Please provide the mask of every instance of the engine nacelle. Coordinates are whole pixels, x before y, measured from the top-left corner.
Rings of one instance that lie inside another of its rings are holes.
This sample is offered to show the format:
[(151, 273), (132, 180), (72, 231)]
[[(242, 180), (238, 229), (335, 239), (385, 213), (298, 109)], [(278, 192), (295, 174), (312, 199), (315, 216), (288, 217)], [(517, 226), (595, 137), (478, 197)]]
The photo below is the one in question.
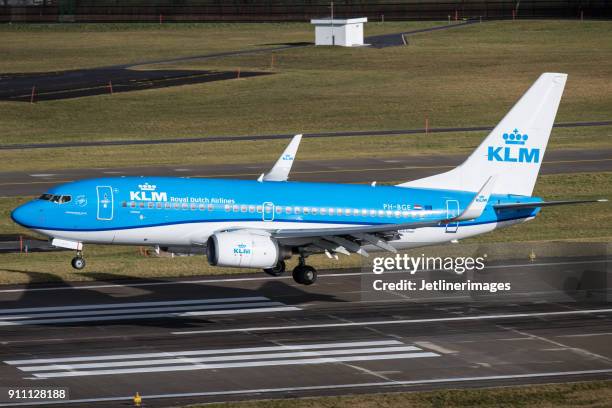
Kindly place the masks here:
[(270, 268), (276, 265), (281, 257), (281, 253), (277, 242), (266, 235), (260, 235), (253, 233), (242, 231), (230, 231), (224, 232), (216, 233), (209, 237), (207, 244), (207, 252), (208, 262), (214, 266), (242, 267), (247, 268)]

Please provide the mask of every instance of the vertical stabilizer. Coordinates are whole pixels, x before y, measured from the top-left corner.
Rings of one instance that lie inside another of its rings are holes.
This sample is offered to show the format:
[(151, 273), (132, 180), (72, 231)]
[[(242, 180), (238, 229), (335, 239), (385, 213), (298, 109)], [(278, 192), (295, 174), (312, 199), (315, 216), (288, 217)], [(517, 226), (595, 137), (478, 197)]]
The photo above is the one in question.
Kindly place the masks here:
[(510, 194), (530, 196), (534, 188), (568, 74), (556, 73), (543, 73), (463, 164), (450, 171), (429, 177), (401, 184), (398, 186), (470, 191), (477, 192), (490, 177), (496, 176), (492, 194)]

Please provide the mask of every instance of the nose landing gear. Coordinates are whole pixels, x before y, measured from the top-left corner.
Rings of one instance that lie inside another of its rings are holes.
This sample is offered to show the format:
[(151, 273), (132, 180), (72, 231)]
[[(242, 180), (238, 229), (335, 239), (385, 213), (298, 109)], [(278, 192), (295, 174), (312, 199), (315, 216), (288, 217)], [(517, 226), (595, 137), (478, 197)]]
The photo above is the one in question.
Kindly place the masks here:
[(77, 251), (77, 255), (72, 259), (71, 264), (74, 269), (81, 270), (85, 268), (86, 264), (86, 262), (82, 255), (82, 251)]

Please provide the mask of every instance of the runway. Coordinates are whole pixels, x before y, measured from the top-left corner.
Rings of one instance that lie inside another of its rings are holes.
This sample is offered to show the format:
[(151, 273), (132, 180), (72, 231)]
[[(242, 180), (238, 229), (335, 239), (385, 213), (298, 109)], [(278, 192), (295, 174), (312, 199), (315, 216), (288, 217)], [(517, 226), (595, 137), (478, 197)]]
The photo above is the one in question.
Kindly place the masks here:
[[(290, 177), (292, 181), (352, 183), (390, 182), (394, 181), (398, 182), (416, 179), (446, 171), (460, 164), (467, 157), (463, 155), (437, 155), (401, 156), (384, 158), (368, 158), (329, 160), (300, 160), (299, 152)], [(54, 185), (86, 178), (130, 176), (161, 176), (221, 178), (256, 179), (261, 173), (269, 171), (273, 163), (253, 163), (251, 164), (222, 164), (194, 166), (111, 168), (72, 169), (44, 172), (0, 172), (0, 196), (9, 197), (41, 194)], [(546, 153), (540, 174), (551, 174), (612, 171), (612, 149), (597, 149), (589, 150), (552, 150)]]
[(533, 292), (488, 296), (449, 292), (423, 298), (397, 293), (379, 301), (365, 296), (364, 278), (372, 274), (358, 269), (322, 271), (316, 285), (306, 287), (295, 284), (289, 276), (276, 278), (261, 274), (158, 280), (113, 280), (121, 276), (97, 274), (100, 282), (57, 285), (4, 286), (0, 288), (0, 383), (5, 386), (42, 387), (69, 387), (71, 406), (115, 406), (128, 403), (137, 390), (147, 406), (157, 407), (200, 402), (278, 398), (368, 392), (492, 386), (612, 378), (612, 308), (609, 303), (610, 259), (610, 257), (543, 258), (531, 263), (520, 260), (493, 264), (484, 275), (470, 277), (508, 279)]

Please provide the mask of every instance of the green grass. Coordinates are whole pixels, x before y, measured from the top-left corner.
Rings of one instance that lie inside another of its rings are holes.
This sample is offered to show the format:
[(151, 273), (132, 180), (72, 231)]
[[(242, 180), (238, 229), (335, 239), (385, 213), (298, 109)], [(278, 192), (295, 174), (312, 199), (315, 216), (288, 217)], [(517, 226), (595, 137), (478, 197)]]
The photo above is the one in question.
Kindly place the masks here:
[[(174, 277), (213, 274), (261, 272), (256, 270), (210, 267), (203, 256), (167, 258), (144, 257), (136, 247), (111, 246), (86, 246), (87, 270), (82, 272), (75, 272), (69, 264), (72, 254), (68, 252), (17, 254), (0, 254), (0, 284), (57, 281), (75, 281), (105, 279)], [(608, 242), (612, 237), (612, 214), (609, 203), (545, 208), (536, 220), (463, 241), (467, 243), (523, 242), (530, 241), (558, 240)], [(584, 173), (540, 176), (535, 193), (549, 199), (574, 198), (612, 198), (612, 173)], [(30, 234), (26, 230), (14, 224), (9, 218), (10, 209), (30, 198), (0, 198), (0, 234)], [(310, 258), (310, 263), (321, 269), (333, 268), (360, 267), (362, 261), (359, 256), (341, 257), (339, 261), (330, 260), (321, 254)], [(296, 261), (294, 257), (287, 267), (292, 268)]]
[[(235, 402), (200, 405), (189, 405), (190, 408), (202, 407), (221, 408), (389, 408), (442, 408), (492, 407), (503, 408), (512, 407), (559, 408), (582, 407), (596, 408), (601, 407), (609, 407), (612, 396), (612, 381), (592, 381), (576, 383), (535, 385), (477, 389), (441, 390), (421, 392), (387, 393), (332, 397), (321, 397), (294, 399)], [(146, 396), (142, 397), (146, 402)]]
[[(151, 145), (144, 147), (140, 145), (76, 148), (0, 150), (0, 159), (3, 171), (33, 171), (101, 167), (109, 168), (244, 163), (266, 163), (272, 166), (290, 139), (276, 140), (194, 143)], [(486, 137), (486, 132), (455, 132), (457, 133), (420, 134), (366, 137), (307, 138), (303, 140), (296, 160), (326, 160), (353, 158), (384, 157), (389, 158), (401, 156), (447, 154), (468, 155)], [(590, 148), (588, 149), (612, 148), (612, 126), (599, 127), (559, 128), (553, 129), (548, 146), (548, 150)], [(252, 173), (251, 178), (256, 178), (259, 174)], [(334, 182), (333, 173), (328, 180)]]
[[(568, 72), (570, 76), (557, 118), (558, 122), (609, 119), (612, 102), (612, 22), (526, 21), (522, 22), (492, 22), (413, 36), (409, 46), (383, 49), (311, 47), (277, 53), (275, 75), (236, 81), (228, 81), (32, 104), (1, 101), (0, 139), (2, 143), (155, 138), (293, 132), (409, 128), (422, 127), (427, 114), (432, 126), (479, 125), (495, 124), (537, 77), (544, 71)], [(0, 54), (11, 56), (0, 61), (0, 71), (46, 70), (100, 65), (154, 58), (201, 54), (214, 51), (254, 47), (262, 44), (312, 40), (312, 28), (302, 24), (222, 25), (165, 26), (158, 28), (83, 30), (51, 27), (43, 30), (27, 27), (14, 30), (3, 26)], [(269, 70), (270, 54), (252, 55), (168, 65), (162, 67), (213, 69)], [(416, 23), (370, 24), (366, 32), (407, 30), (418, 27)], [(113, 165), (114, 157), (99, 154), (96, 158), (101, 165)], [(609, 133), (596, 138), (603, 142), (610, 140)], [(143, 66), (139, 70), (157, 67)]]

